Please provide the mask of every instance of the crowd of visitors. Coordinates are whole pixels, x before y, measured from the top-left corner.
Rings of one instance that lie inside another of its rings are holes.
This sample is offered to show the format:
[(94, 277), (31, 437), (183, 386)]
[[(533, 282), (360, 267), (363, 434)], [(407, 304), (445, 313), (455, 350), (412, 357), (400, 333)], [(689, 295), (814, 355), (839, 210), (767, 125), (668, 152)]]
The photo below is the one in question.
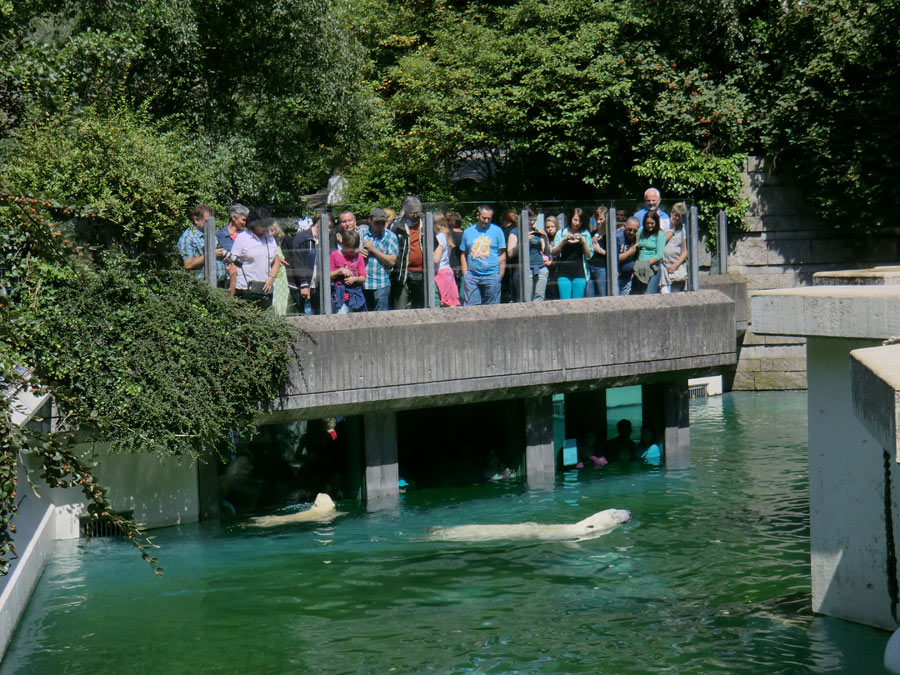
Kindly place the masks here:
[[(322, 290), (327, 292), (334, 313), (426, 307), (425, 255), (433, 255), (435, 303), (446, 307), (519, 301), (521, 274), (529, 275), (533, 301), (605, 296), (607, 292), (607, 254), (617, 255), (619, 295), (683, 292), (687, 278), (686, 204), (671, 205), (671, 215), (660, 208), (660, 192), (652, 187), (644, 193), (644, 206), (630, 217), (617, 209), (614, 247), (607, 246), (607, 207), (601, 205), (591, 212), (580, 208), (552, 216), (532, 207), (523, 212), (529, 219), (528, 242), (519, 242), (519, 213), (510, 209), (501, 214), (497, 225), (491, 205), (477, 207), (475, 222), (463, 227), (463, 217), (455, 211), (434, 214), (434, 242), (423, 241), (425, 229), (422, 203), (416, 196), (406, 196), (398, 213), (381, 207), (371, 209), (365, 224), (358, 225), (355, 213), (345, 209), (336, 219), (327, 213), (330, 289), (318, 289), (317, 278), (320, 217), (297, 219), (295, 232), (287, 236), (267, 210), (236, 204), (230, 207), (228, 222), (215, 232), (217, 284), (233, 294), (285, 315), (292, 303), (296, 313), (317, 314)], [(190, 214), (191, 223), (179, 238), (178, 247), (185, 269), (204, 275), (204, 228), (214, 212), (208, 205), (198, 205)]]

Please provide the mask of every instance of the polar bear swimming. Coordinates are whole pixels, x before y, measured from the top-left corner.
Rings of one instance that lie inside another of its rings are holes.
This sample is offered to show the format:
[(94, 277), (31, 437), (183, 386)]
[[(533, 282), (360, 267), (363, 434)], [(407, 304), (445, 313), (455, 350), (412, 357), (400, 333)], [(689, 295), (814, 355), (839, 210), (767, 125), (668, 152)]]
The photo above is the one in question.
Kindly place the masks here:
[(262, 527), (270, 527), (285, 524), (304, 522), (310, 522), (323, 523), (328, 522), (345, 513), (337, 511), (334, 503), (330, 496), (324, 493), (319, 493), (310, 509), (286, 515), (255, 517), (247, 525)]
[(618, 509), (608, 509), (596, 513), (574, 524), (540, 524), (532, 522), (513, 524), (466, 525), (451, 527), (429, 527), (429, 541), (455, 541), (459, 542), (535, 540), (542, 541), (585, 541), (605, 535), (631, 519), (630, 511)]

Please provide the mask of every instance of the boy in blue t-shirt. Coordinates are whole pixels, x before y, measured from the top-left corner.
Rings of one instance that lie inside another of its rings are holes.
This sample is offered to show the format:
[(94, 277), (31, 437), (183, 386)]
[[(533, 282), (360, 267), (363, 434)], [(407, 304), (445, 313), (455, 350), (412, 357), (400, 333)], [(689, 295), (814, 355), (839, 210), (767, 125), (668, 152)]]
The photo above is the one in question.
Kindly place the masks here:
[(477, 224), (464, 230), (460, 249), (463, 254), (460, 260), (462, 273), (464, 277), (465, 305), (498, 304), (500, 300), (500, 284), (506, 268), (506, 242), (502, 229), (491, 221), (493, 210), (488, 206), (481, 206), (478, 210)]

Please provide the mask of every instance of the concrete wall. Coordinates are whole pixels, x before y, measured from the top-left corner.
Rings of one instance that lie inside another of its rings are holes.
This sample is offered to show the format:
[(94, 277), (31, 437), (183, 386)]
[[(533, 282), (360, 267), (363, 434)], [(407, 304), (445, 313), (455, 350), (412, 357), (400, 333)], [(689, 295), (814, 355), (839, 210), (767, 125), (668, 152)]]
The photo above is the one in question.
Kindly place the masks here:
[(293, 363), (290, 387), (276, 403), (271, 421), (356, 414), (382, 409), (406, 409), (444, 404), (542, 396), (558, 392), (601, 388), (717, 373), (735, 364), (735, 303), (718, 291), (707, 290), (689, 293), (426, 310), (290, 319), (308, 335), (298, 343), (299, 364)]
[[(33, 457), (26, 455), (17, 468), (20, 505), (14, 521), (16, 529), (13, 539), (19, 557), (13, 561), (8, 574), (0, 578), (0, 660), (57, 540), (79, 537), (79, 516), (83, 514), (85, 503), (79, 489), (52, 489), (43, 487), (36, 496), (28, 486), (26, 469), (31, 468), (38, 483), (39, 468)], [(101, 484), (109, 488), (108, 497), (116, 510), (133, 510), (136, 521), (144, 527), (151, 528), (197, 521), (199, 516), (197, 468), (195, 462), (144, 455), (111, 455), (101, 449), (95, 458), (99, 463), (94, 472)]]
[[(900, 285), (843, 284), (836, 286), (816, 286), (756, 292), (751, 299), (754, 324), (760, 334), (803, 336), (807, 338), (810, 525), (812, 596), (814, 611), (891, 630), (897, 627), (897, 533), (900, 526), (900, 478), (895, 459), (896, 440), (887, 445), (886, 429), (896, 425), (895, 411), (896, 397), (893, 387), (874, 387), (872, 378), (853, 370), (851, 351), (857, 358), (888, 337), (900, 334)], [(889, 399), (876, 405), (869, 396), (875, 391), (859, 392), (859, 386), (878, 390)], [(874, 359), (879, 367), (891, 364), (884, 356)], [(895, 380), (878, 375), (882, 382), (900, 381), (900, 374)], [(869, 408), (859, 413), (868, 400)]]
[[(814, 273), (832, 270), (858, 269), (894, 263), (898, 255), (897, 232), (890, 232), (870, 237), (849, 237), (826, 225), (785, 177), (779, 176), (767, 160), (749, 156), (743, 171), (744, 195), (751, 204), (744, 222), (745, 232), (730, 231), (729, 238), (728, 272), (742, 275), (749, 291), (812, 285)], [(744, 337), (733, 385), (734, 390), (806, 389), (805, 340), (799, 337), (781, 336), (762, 336), (754, 333), (751, 327)], [(706, 254), (700, 258), (701, 266), (710, 266), (710, 256)]]

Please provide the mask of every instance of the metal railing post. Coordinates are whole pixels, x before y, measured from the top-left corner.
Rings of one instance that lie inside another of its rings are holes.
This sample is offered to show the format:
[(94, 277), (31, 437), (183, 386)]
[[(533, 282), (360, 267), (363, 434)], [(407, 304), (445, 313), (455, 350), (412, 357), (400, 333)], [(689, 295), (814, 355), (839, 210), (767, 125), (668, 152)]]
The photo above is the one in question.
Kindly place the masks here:
[(430, 309), (435, 307), (435, 300), (434, 295), (435, 291), (434, 236), (434, 214), (431, 210), (425, 213), (424, 234), (424, 242), (420, 241), (420, 245), (423, 252), (424, 291), (425, 295), (425, 307)]
[(319, 295), (319, 314), (326, 315), (332, 314), (330, 267), (330, 238), (328, 213), (323, 212), (320, 217), (316, 262), (316, 279)]
[(608, 210), (605, 226), (606, 231), (607, 271), (607, 281), (608, 295), (613, 296), (619, 295), (618, 262), (618, 247), (616, 235), (617, 231), (616, 228), (617, 219), (616, 214), (616, 209), (613, 207)]
[(216, 247), (215, 226), (215, 218), (211, 214), (204, 223), (204, 273), (207, 283), (213, 288), (217, 287), (216, 261), (215, 252)]
[(689, 235), (689, 244), (688, 257), (690, 268), (690, 275), (689, 284), (692, 291), (699, 290), (699, 229), (698, 208), (695, 206), (690, 206), (688, 221)]
[(726, 210), (722, 209), (717, 213), (717, 242), (719, 269), (719, 274), (727, 274), (728, 237), (727, 216)]
[[(533, 298), (533, 288), (530, 264), (530, 213), (529, 209), (523, 209), (520, 215), (517, 234), (518, 242), (517, 251), (518, 273), (518, 294), (520, 302), (531, 302)], [(509, 268), (509, 259), (506, 266)]]

